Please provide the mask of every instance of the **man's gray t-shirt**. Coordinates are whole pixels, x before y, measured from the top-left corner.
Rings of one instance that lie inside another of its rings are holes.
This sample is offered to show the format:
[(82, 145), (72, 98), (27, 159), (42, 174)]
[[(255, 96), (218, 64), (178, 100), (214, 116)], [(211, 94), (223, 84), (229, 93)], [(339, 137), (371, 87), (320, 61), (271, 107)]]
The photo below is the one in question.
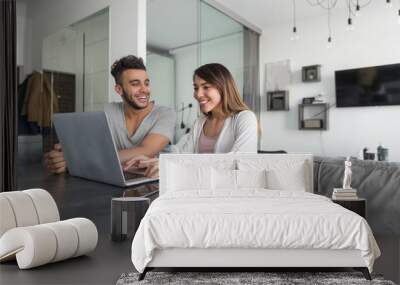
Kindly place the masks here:
[(151, 111), (143, 120), (133, 135), (129, 137), (126, 127), (123, 102), (114, 102), (105, 105), (104, 110), (107, 116), (115, 143), (118, 150), (130, 148), (139, 146), (148, 134), (159, 134), (168, 138), (172, 142), (174, 137), (176, 118), (175, 112), (170, 108), (163, 106), (153, 105), (153, 109)]

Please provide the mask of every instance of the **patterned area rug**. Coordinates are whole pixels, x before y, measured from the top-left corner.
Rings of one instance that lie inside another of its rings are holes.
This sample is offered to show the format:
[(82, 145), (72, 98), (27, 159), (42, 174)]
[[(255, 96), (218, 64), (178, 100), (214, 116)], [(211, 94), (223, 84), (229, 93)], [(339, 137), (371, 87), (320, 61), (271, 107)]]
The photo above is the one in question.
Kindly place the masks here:
[(144, 280), (138, 281), (139, 273), (134, 273), (122, 274), (116, 284), (119, 285), (131, 285), (138, 284), (142, 285), (149, 284), (155, 284), (159, 285), (168, 284), (176, 285), (193, 284), (211, 284), (215, 285), (219, 284), (224, 285), (262, 284), (275, 285), (309, 284), (346, 285), (360, 284), (377, 285), (396, 285), (392, 281), (384, 280), (382, 276), (376, 275), (372, 275), (373, 281), (366, 280), (361, 273), (357, 272), (148, 272)]

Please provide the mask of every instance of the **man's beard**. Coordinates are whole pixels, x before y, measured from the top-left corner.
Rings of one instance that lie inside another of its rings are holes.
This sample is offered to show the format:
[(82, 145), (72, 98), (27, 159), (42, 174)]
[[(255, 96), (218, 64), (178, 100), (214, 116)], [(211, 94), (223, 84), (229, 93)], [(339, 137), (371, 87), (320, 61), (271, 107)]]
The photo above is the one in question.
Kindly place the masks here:
[(125, 91), (123, 89), (122, 93), (122, 97), (124, 101), (125, 102), (132, 108), (136, 110), (138, 110), (145, 109), (148, 105), (147, 103), (147, 105), (143, 107), (138, 105), (132, 100), (129, 97)]

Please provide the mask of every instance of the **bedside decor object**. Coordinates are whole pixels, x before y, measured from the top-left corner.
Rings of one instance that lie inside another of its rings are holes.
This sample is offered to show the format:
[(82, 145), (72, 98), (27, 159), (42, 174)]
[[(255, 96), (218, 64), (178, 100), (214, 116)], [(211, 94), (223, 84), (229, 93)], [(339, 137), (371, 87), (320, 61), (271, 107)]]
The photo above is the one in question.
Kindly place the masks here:
[(357, 190), (352, 188), (351, 185), (352, 174), (350, 157), (347, 157), (346, 161), (344, 161), (345, 168), (344, 173), (342, 188), (334, 188), (332, 196), (333, 201), (334, 200), (351, 200), (358, 199), (357, 194)]
[(351, 200), (358, 199), (357, 192), (357, 190), (355, 189), (348, 189), (338, 188), (334, 188), (332, 195), (332, 200)]
[(276, 111), (287, 110), (285, 111), (289, 110), (289, 91), (285, 90), (280, 90), (276, 91), (273, 91), (267, 92), (267, 110)]
[(320, 73), (320, 69), (321, 65), (313, 65), (309, 66), (306, 66), (302, 67), (302, 81), (305, 82), (317, 82), (321, 81)]
[(111, 202), (111, 237), (112, 241), (123, 241), (127, 239), (133, 238), (139, 226), (141, 220), (145, 214), (150, 204), (150, 199), (142, 197), (123, 197), (119, 198), (113, 198)]
[(349, 157), (348, 156), (345, 162), (344, 161), (345, 167), (343, 183), (343, 189), (352, 189), (351, 184), (352, 173), (351, 166), (352, 165)]

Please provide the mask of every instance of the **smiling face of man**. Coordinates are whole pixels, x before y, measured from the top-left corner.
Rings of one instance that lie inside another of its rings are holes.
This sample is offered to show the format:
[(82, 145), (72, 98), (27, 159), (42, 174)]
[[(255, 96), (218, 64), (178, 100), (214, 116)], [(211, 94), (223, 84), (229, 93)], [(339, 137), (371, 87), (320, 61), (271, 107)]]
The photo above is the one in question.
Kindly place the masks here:
[(125, 103), (127, 103), (131, 107), (137, 110), (143, 109), (147, 107), (150, 101), (150, 83), (147, 72), (145, 70), (137, 69), (127, 69), (122, 72), (121, 77), (121, 83), (116, 85), (115, 88), (116, 92), (121, 95)]

